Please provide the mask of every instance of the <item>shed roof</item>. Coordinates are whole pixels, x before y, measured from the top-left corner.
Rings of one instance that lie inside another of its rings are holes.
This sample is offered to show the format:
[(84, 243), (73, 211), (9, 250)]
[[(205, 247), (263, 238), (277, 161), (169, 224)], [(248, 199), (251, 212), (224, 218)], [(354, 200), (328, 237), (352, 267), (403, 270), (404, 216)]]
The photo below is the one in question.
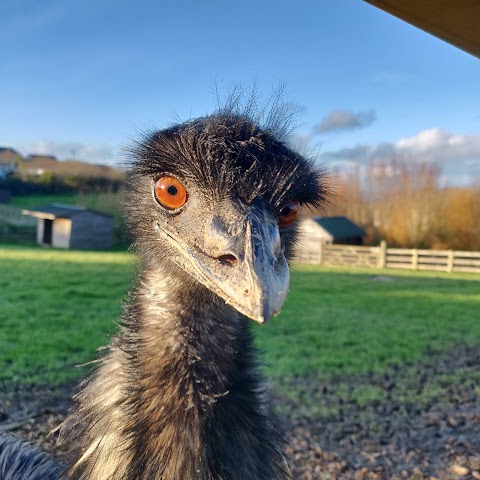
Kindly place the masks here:
[(106, 214), (89, 209), (83, 206), (57, 203), (54, 203), (49, 205), (30, 209), (26, 209), (22, 210), (23, 214), (41, 218), (53, 219), (58, 218), (71, 218), (77, 214), (81, 212), (87, 211), (94, 214), (102, 216), (111, 218), (111, 216)]
[(313, 217), (312, 219), (331, 235), (332, 235), (334, 239), (341, 239), (353, 237), (362, 237), (366, 235), (366, 232), (360, 227), (351, 221), (347, 217), (341, 216), (336, 216), (334, 217)]

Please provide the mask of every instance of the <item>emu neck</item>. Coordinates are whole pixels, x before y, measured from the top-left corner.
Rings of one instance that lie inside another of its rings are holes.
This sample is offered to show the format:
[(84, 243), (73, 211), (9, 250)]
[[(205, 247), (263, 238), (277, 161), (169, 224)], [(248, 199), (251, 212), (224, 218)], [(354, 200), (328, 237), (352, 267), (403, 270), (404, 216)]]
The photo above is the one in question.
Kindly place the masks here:
[(272, 426), (265, 407), (252, 353), (252, 340), (248, 328), (248, 320), (226, 305), (201, 285), (190, 285), (190, 291), (176, 291), (174, 279), (163, 275), (148, 275), (139, 290), (131, 315), (135, 351), (131, 353), (137, 381), (131, 407), (136, 412), (136, 421), (131, 433), (134, 439), (134, 455), (131, 468), (132, 478), (142, 470), (142, 478), (156, 478), (193, 480), (222, 479), (259, 479), (282, 478), (277, 467), (280, 463), (277, 435)]
[(62, 427), (61, 437), (78, 438), (78, 448), (74, 453), (68, 475), (73, 480), (252, 480), (278, 480), (290, 478), (286, 472), (280, 448), (281, 439), (271, 420), (271, 415), (256, 370), (248, 321), (203, 287), (184, 277), (182, 282), (174, 274), (153, 269), (143, 276), (122, 319), (123, 327), (97, 369), (75, 397), (76, 405)]
[(146, 277), (138, 291), (136, 302), (130, 324), (138, 341), (135, 346), (141, 376), (146, 380), (145, 389), (164, 388), (167, 377), (175, 383), (179, 395), (200, 406), (215, 402), (216, 396), (225, 394), (236, 380), (241, 376), (250, 374), (254, 366), (252, 355), (252, 338), (249, 331), (249, 320), (227, 305), (214, 294), (198, 283), (181, 284), (167, 272), (159, 271)]

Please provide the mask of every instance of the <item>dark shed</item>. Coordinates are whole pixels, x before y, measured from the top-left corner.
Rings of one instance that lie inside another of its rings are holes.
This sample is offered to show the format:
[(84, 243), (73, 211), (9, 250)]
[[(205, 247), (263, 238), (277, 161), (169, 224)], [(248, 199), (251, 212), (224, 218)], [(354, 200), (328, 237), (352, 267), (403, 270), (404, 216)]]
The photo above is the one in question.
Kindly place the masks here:
[(330, 241), (327, 243), (361, 245), (366, 232), (360, 227), (344, 216), (337, 216), (335, 217), (316, 217), (312, 218), (330, 237)]
[(301, 236), (300, 244), (308, 248), (313, 245), (315, 246), (320, 243), (335, 244), (346, 244), (361, 245), (366, 232), (360, 227), (351, 221), (347, 217), (341, 216), (333, 217), (316, 217), (306, 218), (300, 222), (299, 228)]
[(37, 218), (37, 244), (62, 248), (85, 249), (100, 249), (109, 248), (112, 243), (113, 221), (111, 216), (80, 206), (55, 203), (44, 207), (40, 207), (22, 211), (23, 214), (32, 216)]

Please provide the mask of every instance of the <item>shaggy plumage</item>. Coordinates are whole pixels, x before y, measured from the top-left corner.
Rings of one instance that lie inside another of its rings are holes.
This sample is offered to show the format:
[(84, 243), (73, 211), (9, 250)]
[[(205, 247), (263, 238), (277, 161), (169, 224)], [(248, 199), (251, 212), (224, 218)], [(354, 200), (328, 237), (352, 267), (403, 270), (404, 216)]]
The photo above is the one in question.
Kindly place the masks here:
[[(320, 174), (311, 163), (288, 147), (270, 127), (261, 128), (245, 116), (223, 111), (217, 114), (146, 135), (133, 150), (133, 164), (129, 174), (126, 213), (141, 264), (137, 282), (119, 324), (119, 331), (89, 378), (84, 381), (74, 399), (75, 405), (61, 428), (61, 438), (73, 446), (68, 478), (87, 480), (278, 480), (290, 478), (282, 453), (282, 437), (277, 427), (257, 368), (248, 318), (243, 313), (262, 322), (278, 310), (288, 289), (288, 269), (285, 258), (291, 259), (297, 227), (278, 228), (278, 220), (288, 203), (317, 204), (323, 199)], [(188, 191), (188, 203), (177, 211), (168, 211), (155, 200), (155, 181), (164, 174), (179, 179)], [(267, 291), (260, 305), (248, 306), (254, 289), (231, 295), (237, 284), (246, 281)], [(235, 276), (246, 263), (251, 278), (245, 280)]]
[(18, 479), (39, 480), (57, 480), (60, 476), (62, 468), (56, 463), (54, 459), (36, 447), (13, 436), (8, 434), (0, 434), (0, 480), (14, 480)]

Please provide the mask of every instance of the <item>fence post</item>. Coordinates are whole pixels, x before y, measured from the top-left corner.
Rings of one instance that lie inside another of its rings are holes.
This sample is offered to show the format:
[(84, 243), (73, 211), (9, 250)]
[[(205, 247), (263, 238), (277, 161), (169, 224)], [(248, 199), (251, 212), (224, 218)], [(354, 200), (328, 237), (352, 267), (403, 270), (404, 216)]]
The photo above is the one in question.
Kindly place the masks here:
[(412, 269), (414, 270), (418, 270), (418, 251), (417, 249), (413, 249), (412, 252)]
[(447, 272), (453, 272), (454, 262), (454, 252), (453, 250), (449, 250), (448, 252), (447, 263)]
[(386, 268), (386, 262), (387, 248), (386, 241), (382, 240), (380, 243), (379, 250), (378, 264), (378, 268), (382, 269)]

